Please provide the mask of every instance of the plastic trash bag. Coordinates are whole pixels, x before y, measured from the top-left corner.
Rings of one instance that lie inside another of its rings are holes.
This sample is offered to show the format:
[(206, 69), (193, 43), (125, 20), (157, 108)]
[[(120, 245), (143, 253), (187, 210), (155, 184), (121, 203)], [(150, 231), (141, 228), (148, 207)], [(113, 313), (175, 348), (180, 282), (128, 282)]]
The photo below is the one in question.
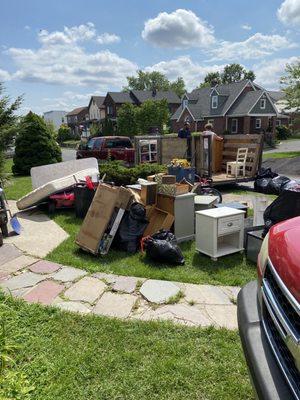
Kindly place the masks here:
[(271, 194), (277, 194), (281, 193), (285, 186), (287, 184), (291, 181), (290, 178), (289, 178), (285, 176), (276, 176), (278, 177), (274, 177), (270, 182), (268, 188), (270, 190)]
[(271, 168), (262, 168), (257, 172), (256, 179), (267, 178), (274, 178), (278, 176), (278, 174), (272, 171)]
[(138, 203), (133, 203), (128, 211), (126, 211), (122, 220), (120, 224), (114, 240), (114, 247), (120, 250), (126, 251), (130, 253), (134, 253), (138, 251), (139, 247), (140, 240), (149, 222), (146, 219), (146, 212), (145, 208), (142, 204)]
[(300, 191), (284, 190), (280, 194), (265, 210), (264, 215), (265, 228), (263, 233), (263, 237), (265, 236), (271, 227), (277, 223), (300, 215)]
[(272, 178), (261, 178), (254, 181), (254, 190), (260, 193), (267, 194), (272, 194), (272, 190), (270, 186), (271, 182), (272, 182)]
[(151, 236), (144, 239), (143, 244), (146, 250), (146, 255), (156, 261), (164, 262), (175, 265), (184, 265), (185, 261), (182, 253), (177, 243), (175, 235), (169, 231), (161, 230)]

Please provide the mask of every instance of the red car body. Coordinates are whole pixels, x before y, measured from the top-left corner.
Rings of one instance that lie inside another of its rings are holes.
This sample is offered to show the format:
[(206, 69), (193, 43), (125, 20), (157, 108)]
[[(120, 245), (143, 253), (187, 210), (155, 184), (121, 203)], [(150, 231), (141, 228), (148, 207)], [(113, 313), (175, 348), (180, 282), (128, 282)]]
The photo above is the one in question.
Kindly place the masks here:
[(114, 160), (123, 161), (127, 165), (133, 165), (134, 163), (135, 151), (129, 137), (121, 136), (106, 136), (102, 137), (94, 137), (89, 139), (85, 145), (80, 145), (75, 157), (78, 159), (92, 157), (99, 159), (97, 160), (114, 161)]

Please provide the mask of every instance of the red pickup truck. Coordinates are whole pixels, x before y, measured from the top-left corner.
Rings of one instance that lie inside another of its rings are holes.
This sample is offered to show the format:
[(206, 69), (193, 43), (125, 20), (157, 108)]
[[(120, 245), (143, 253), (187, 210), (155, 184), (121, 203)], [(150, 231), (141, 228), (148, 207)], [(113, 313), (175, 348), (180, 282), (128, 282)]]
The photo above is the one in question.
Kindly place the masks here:
[(245, 356), (257, 398), (265, 400), (281, 400), (300, 399), (300, 217), (296, 217), (277, 224), (272, 227), (263, 242), (258, 259), (257, 269), (258, 273), (258, 280), (248, 283), (240, 292), (238, 298), (238, 318), (239, 330)]
[(83, 158), (94, 157), (100, 160), (112, 160), (110, 161), (118, 160), (123, 161), (127, 165), (133, 165), (134, 163), (135, 151), (129, 137), (119, 136), (106, 136), (102, 137), (96, 137), (90, 138), (86, 144), (81, 144), (78, 149), (76, 153), (76, 158), (79, 159)]

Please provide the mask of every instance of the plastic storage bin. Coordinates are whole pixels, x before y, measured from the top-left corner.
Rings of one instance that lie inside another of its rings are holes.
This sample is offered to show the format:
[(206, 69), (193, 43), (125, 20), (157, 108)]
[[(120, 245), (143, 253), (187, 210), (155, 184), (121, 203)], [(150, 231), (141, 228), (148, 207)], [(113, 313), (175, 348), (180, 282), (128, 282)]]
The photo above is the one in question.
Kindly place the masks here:
[(185, 178), (187, 181), (193, 184), (194, 184), (195, 180), (195, 168), (191, 167), (189, 168), (185, 168), (178, 166), (168, 166), (168, 174), (171, 175), (175, 175), (176, 177), (176, 182), (180, 182), (181, 180)]

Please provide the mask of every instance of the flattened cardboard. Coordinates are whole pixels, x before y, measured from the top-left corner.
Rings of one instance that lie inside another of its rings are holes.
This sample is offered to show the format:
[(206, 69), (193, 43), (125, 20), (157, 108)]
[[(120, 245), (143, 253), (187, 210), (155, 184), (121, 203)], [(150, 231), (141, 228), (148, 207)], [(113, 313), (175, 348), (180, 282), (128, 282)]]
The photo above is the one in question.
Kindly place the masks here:
[(144, 232), (143, 237), (147, 236), (152, 235), (157, 232), (161, 229), (169, 230), (173, 224), (174, 222), (174, 216), (166, 212), (155, 207), (154, 207), (150, 209), (147, 216), (149, 220), (149, 224)]
[(127, 189), (123, 188), (112, 187), (104, 184), (99, 184), (92, 203), (84, 220), (80, 230), (76, 238), (76, 244), (82, 248), (94, 254), (97, 254), (99, 250), (99, 244), (108, 226), (115, 208), (122, 208), (126, 209), (130, 200), (132, 195)]

